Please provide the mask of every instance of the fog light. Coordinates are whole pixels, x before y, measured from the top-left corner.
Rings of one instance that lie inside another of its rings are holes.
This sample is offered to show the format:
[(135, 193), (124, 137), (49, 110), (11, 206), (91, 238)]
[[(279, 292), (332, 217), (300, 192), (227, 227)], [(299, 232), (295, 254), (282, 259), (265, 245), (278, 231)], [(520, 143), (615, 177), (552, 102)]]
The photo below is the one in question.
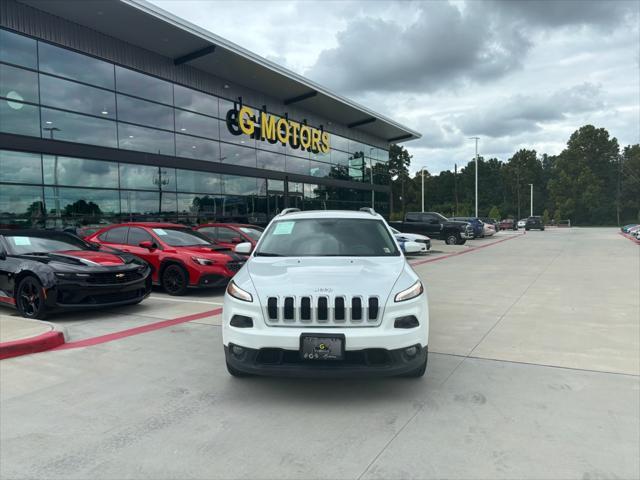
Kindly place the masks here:
[(414, 346), (410, 347), (405, 349), (405, 354), (409, 357), (414, 357), (417, 353), (418, 349)]
[(232, 352), (234, 356), (238, 357), (242, 356), (244, 352), (244, 348), (234, 345), (232, 348)]
[(406, 329), (418, 327), (419, 323), (416, 317), (412, 315), (406, 316), (396, 318), (394, 323), (394, 327), (399, 328)]
[(252, 318), (246, 316), (240, 315), (234, 315), (230, 321), (230, 325), (237, 328), (252, 328), (253, 326), (253, 322)]

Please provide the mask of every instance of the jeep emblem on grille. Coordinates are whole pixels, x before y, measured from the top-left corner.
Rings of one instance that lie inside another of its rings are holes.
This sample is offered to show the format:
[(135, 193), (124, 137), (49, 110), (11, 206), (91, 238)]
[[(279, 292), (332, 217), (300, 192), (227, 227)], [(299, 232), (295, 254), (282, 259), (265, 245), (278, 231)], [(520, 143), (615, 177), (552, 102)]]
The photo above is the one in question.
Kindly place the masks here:
[(331, 288), (316, 288), (314, 291), (314, 293), (330, 293), (334, 290)]

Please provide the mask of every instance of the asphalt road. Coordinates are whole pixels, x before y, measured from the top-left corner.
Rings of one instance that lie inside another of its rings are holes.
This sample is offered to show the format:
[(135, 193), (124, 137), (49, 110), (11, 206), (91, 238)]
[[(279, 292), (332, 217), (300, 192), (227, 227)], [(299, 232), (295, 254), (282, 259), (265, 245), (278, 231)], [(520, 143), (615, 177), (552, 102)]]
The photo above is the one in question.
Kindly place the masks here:
[(219, 326), (221, 291), (197, 292), (179, 299), (156, 292), (141, 306), (55, 317), (51, 320), (66, 327), (71, 348), (0, 361), (0, 479), (343, 478), (426, 478), (637, 479), (640, 475), (640, 248), (611, 229), (573, 229), (498, 236), (452, 248), (435, 241), (436, 255), (412, 260), (430, 295), (431, 333), (429, 366), (424, 379), (336, 380), (235, 379), (226, 374)]

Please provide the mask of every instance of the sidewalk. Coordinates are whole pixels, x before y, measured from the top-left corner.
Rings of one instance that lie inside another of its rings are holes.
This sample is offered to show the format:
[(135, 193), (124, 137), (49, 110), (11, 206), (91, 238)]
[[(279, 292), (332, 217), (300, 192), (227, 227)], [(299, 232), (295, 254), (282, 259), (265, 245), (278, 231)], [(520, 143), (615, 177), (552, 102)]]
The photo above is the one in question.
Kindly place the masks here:
[(64, 332), (57, 329), (57, 327), (50, 323), (37, 320), (31, 320), (16, 316), (0, 314), (0, 360), (26, 354), (39, 352), (51, 349), (65, 343)]

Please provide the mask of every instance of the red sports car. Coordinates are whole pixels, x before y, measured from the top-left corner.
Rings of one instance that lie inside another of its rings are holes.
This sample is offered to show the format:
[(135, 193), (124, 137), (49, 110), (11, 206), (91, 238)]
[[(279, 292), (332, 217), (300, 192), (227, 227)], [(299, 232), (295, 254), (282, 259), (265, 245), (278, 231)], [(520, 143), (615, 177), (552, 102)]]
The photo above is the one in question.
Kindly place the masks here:
[(198, 225), (195, 229), (206, 236), (216, 245), (227, 248), (232, 249), (239, 243), (250, 242), (254, 248), (263, 231), (263, 229), (254, 225), (246, 224), (216, 223)]
[(145, 260), (152, 267), (152, 279), (155, 284), (160, 284), (169, 295), (184, 295), (189, 287), (199, 288), (224, 286), (244, 264), (244, 258), (228, 250), (222, 251), (220, 247), (215, 245), (205, 236), (182, 225), (165, 223), (139, 222), (113, 225), (102, 229), (87, 238), (87, 241), (94, 242), (133, 254)]

